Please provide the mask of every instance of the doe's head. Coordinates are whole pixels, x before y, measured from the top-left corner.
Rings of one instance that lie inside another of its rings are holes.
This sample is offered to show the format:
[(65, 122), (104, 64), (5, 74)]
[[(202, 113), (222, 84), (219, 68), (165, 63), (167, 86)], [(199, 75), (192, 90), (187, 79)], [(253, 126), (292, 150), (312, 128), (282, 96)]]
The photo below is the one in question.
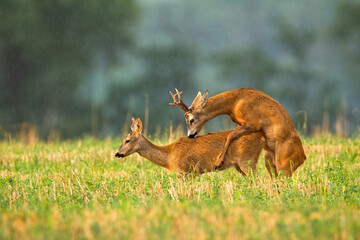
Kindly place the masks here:
[(139, 143), (138, 145), (139, 140), (142, 136), (141, 131), (142, 133), (143, 125), (141, 119), (139, 118), (136, 119), (136, 121), (133, 117), (131, 123), (131, 128), (132, 132), (127, 135), (123, 141), (122, 145), (120, 146), (115, 155), (115, 157), (120, 158), (122, 158), (132, 154), (132, 153), (137, 152), (139, 148)]

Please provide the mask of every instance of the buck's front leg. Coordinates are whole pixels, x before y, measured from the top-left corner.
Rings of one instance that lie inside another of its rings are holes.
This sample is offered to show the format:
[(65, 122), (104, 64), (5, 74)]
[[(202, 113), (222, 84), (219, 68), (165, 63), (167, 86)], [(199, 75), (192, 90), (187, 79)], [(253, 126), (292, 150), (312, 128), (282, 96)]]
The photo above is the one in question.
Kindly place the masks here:
[(226, 140), (225, 145), (220, 155), (218, 156), (216, 161), (215, 162), (215, 170), (221, 169), (220, 168), (224, 161), (225, 157), (227, 151), (229, 146), (233, 140), (241, 136), (249, 134), (258, 130), (258, 129), (255, 125), (251, 124), (251, 125), (246, 123), (239, 126), (237, 126), (228, 136)]

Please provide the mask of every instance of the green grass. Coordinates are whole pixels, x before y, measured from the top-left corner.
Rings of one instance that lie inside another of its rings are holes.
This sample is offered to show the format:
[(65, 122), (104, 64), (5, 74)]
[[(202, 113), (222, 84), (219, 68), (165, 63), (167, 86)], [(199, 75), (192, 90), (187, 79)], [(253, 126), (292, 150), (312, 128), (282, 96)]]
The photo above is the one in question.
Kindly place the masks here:
[[(0, 239), (160, 239), (288, 239), (360, 239), (360, 139), (340, 139), (328, 136), (320, 138), (305, 139), (304, 144), (308, 158), (304, 165), (290, 178), (271, 179), (265, 169), (262, 156), (259, 162), (257, 173), (244, 177), (234, 169), (218, 173), (211, 173), (192, 178), (183, 177), (156, 166), (135, 154), (123, 160), (114, 159), (113, 155), (121, 143), (121, 139), (97, 141), (87, 138), (82, 140), (56, 143), (45, 143), (39, 142), (33, 147), (25, 146), (19, 143), (0, 143)], [(156, 142), (167, 143), (158, 139)]]

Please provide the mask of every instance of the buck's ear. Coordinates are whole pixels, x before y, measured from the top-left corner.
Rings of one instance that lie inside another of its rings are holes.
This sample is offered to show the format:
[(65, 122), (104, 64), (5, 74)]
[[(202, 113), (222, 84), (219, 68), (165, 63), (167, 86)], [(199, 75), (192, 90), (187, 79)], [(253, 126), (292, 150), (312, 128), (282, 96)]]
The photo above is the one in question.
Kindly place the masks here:
[(136, 121), (133, 117), (132, 120), (131, 128), (132, 132), (139, 133), (141, 133), (143, 128), (143, 126), (142, 122), (140, 118), (137, 118)]
[(200, 103), (201, 108), (204, 108), (208, 100), (208, 90), (206, 90), (204, 94), (202, 96), (201, 101), (201, 105)]
[(198, 93), (196, 97), (191, 105), (191, 108), (195, 109), (200, 111), (203, 107), (204, 108), (207, 103), (208, 99), (208, 91), (207, 89), (203, 95), (202, 95), (200, 91)]
[(202, 95), (200, 91), (199, 91), (197, 95), (193, 101), (191, 105), (191, 108), (196, 109), (199, 105), (200, 104), (202, 99)]

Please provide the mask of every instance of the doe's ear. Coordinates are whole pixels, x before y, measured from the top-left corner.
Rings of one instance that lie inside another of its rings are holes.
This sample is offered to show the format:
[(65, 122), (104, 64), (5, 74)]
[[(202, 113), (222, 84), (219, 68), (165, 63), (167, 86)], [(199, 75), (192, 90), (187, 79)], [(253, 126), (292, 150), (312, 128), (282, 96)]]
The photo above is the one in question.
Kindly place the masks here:
[(132, 132), (139, 133), (141, 133), (143, 128), (143, 126), (142, 122), (140, 118), (137, 118), (136, 120), (133, 118), (132, 117), (131, 128)]

